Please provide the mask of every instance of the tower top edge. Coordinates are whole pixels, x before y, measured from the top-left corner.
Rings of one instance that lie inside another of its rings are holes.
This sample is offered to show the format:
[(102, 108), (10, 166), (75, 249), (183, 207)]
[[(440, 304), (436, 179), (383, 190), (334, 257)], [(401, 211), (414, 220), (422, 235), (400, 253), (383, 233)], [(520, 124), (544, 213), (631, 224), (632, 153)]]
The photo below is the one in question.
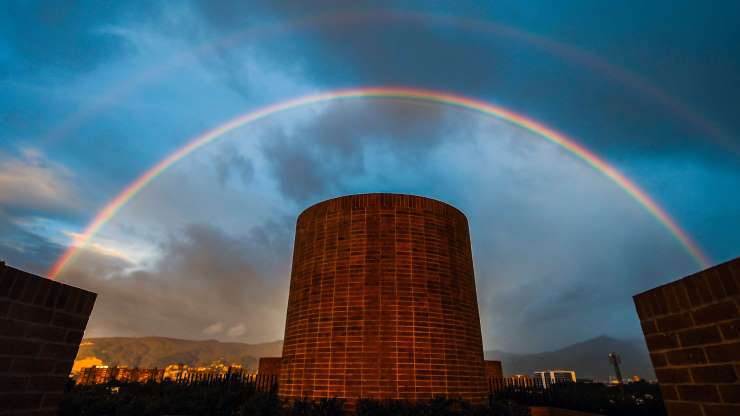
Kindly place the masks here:
[(438, 212), (454, 213), (461, 216), (467, 221), (466, 215), (459, 209), (448, 203), (435, 199), (423, 196), (408, 194), (386, 193), (366, 193), (364, 194), (354, 194), (341, 196), (322, 201), (314, 204), (308, 207), (299, 214), (298, 219), (312, 212), (322, 209), (336, 210), (357, 209), (377, 207), (382, 208), (400, 208), (427, 209)]

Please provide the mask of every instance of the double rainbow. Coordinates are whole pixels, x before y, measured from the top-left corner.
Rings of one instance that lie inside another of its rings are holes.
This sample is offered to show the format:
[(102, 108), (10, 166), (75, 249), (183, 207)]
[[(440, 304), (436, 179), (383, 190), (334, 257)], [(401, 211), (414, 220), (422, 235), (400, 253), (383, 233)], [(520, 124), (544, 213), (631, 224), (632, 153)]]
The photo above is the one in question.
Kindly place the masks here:
[(440, 104), (474, 111), (508, 121), (564, 148), (600, 172), (619, 186), (641, 205), (665, 227), (697, 262), (701, 266), (705, 267), (709, 265), (709, 261), (700, 248), (655, 201), (634, 183), (595, 154), (573, 140), (531, 119), (501, 107), (477, 100), (439, 91), (398, 87), (365, 87), (361, 88), (345, 89), (309, 95), (274, 104), (242, 115), (198, 136), (159, 162), (130, 184), (103, 208), (54, 264), (49, 273), (50, 279), (56, 279), (65, 267), (104, 225), (130, 200), (158, 176), (180, 160), (201, 147), (242, 126), (282, 112), (319, 103), (337, 100), (379, 98), (401, 99)]

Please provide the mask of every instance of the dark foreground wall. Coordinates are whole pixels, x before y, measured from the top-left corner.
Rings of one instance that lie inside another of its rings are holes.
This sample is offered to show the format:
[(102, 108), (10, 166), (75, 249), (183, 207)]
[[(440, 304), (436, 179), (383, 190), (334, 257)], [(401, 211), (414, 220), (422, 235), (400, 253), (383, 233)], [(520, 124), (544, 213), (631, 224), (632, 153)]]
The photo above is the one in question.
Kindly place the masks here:
[(21, 271), (0, 263), (0, 415), (55, 415), (65, 385), (96, 298), (96, 294)]
[(464, 214), (448, 204), (422, 197), (390, 194), (369, 194), (343, 197), (323, 202), (309, 208), (298, 217), (279, 388), (282, 398), (343, 398), (351, 402), (360, 398), (421, 400), (440, 395), (463, 398), (474, 403), (484, 403), (488, 393), (484, 373), (482, 344), (468, 224)]
[(589, 413), (578, 411), (558, 408), (548, 407), (530, 407), (531, 416), (601, 416), (593, 413)]
[(733, 260), (679, 280), (634, 296), (636, 306), (651, 357), (670, 416), (687, 415), (707, 416), (740, 415), (740, 258)]

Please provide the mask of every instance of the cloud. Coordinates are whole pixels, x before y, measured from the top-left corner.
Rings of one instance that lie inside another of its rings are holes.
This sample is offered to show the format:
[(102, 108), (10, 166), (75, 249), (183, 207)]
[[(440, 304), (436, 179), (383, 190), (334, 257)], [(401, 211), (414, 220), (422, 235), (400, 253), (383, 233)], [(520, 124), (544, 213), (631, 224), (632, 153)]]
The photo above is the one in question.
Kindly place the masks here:
[(12, 266), (40, 275), (44, 275), (54, 261), (64, 250), (64, 246), (50, 240), (42, 234), (34, 232), (19, 224), (15, 215), (11, 215), (0, 207), (0, 259)]
[(331, 103), (317, 115), (288, 129), (274, 127), (263, 134), (262, 152), (278, 184), (279, 189), (287, 198), (302, 203), (319, 195), (347, 191), (352, 180), (366, 173), (367, 153), (370, 148), (382, 148), (384, 154), (391, 154), (407, 163), (419, 163), (430, 152), (447, 139), (446, 133), (457, 135), (467, 127), (453, 122), (451, 114), (442, 107), (419, 103), (388, 100), (373, 100), (366, 102), (353, 102)]
[(127, 49), (127, 41), (108, 28), (130, 18), (140, 18), (156, 14), (154, 8), (148, 8), (146, 15), (139, 10), (129, 8), (125, 12), (120, 2), (76, 1), (28, 1), (26, 2), (2, 2), (0, 14), (0, 38), (4, 39), (5, 47), (9, 53), (0, 78), (21, 77), (40, 72), (56, 75), (60, 73), (76, 73), (91, 70), (100, 63), (111, 58)]
[[(109, 246), (97, 240), (102, 240), (98, 237), (94, 237), (85, 245), (85, 250), (93, 252), (109, 258), (116, 258), (124, 260), (131, 263), (132, 259), (122, 250), (113, 246)], [(72, 232), (65, 232), (72, 242), (78, 242), (84, 240), (85, 238), (84, 234)]]
[[(671, 58), (650, 59), (648, 64), (630, 53), (613, 48), (603, 37), (591, 35), (594, 28), (585, 22), (597, 22), (603, 13), (584, 9), (575, 13), (566, 7), (547, 12), (548, 30), (521, 16), (518, 7), (491, 7), (459, 3), (445, 7), (381, 2), (321, 2), (308, 10), (302, 2), (287, 0), (247, 6), (235, 1), (195, 1), (194, 14), (213, 39), (224, 38), (248, 29), (256, 32), (243, 41), (251, 46), (220, 49), (209, 66), (222, 77), (226, 85), (248, 98), (261, 87), (248, 79), (258, 72), (250, 64), (256, 60), (271, 73), (284, 73), (322, 90), (351, 85), (405, 85), (447, 90), (512, 105), (609, 152), (632, 155), (648, 153), (680, 152), (685, 154), (706, 153), (706, 141), (712, 141), (733, 153), (718, 152), (713, 157), (737, 163), (739, 145), (727, 128), (737, 124), (728, 105), (717, 104), (728, 100), (723, 85), (733, 84), (730, 75), (737, 62), (710, 63), (695, 56), (671, 56), (675, 51), (662, 51)], [(692, 103), (677, 90), (705, 87), (693, 87), (697, 66), (717, 74), (713, 93), (693, 91), (688, 97), (705, 104)], [(654, 33), (638, 32), (646, 54), (666, 39), (662, 30), (673, 31), (671, 26)], [(725, 119), (719, 125), (701, 109), (713, 107)], [(563, 33), (556, 22), (576, 16), (582, 16)], [(621, 44), (634, 44), (635, 31), (620, 32), (613, 35), (631, 40)], [(282, 30), (266, 30), (271, 36), (259, 36), (261, 26), (284, 26)], [(723, 45), (727, 42), (714, 40), (706, 45)], [(621, 14), (629, 10), (621, 6), (613, 7)], [(718, 34), (705, 31), (702, 35), (710, 38)], [(648, 73), (639, 73), (629, 68), (641, 68)], [(662, 85), (662, 80), (672, 80), (672, 84)], [(673, 34), (679, 38), (687, 33)]]
[(216, 322), (206, 327), (203, 331), (204, 334), (209, 335), (213, 335), (220, 334), (224, 331), (225, 327), (223, 322)]
[(227, 145), (220, 148), (220, 151), (213, 156), (213, 161), (216, 171), (218, 181), (223, 187), (233, 177), (239, 178), (244, 186), (248, 184), (254, 175), (254, 167), (252, 161), (239, 152), (236, 147)]
[(20, 157), (14, 157), (0, 152), (0, 205), (9, 211), (31, 213), (69, 213), (80, 208), (83, 204), (79, 192), (73, 184), (75, 179), (73, 173), (64, 166), (50, 161), (41, 153), (31, 149), (26, 149)]
[[(539, 351), (555, 348), (602, 333), (606, 327), (611, 335), (622, 337), (638, 337), (641, 331), (630, 298), (634, 294), (695, 271), (697, 266), (676, 240), (637, 203), (614, 184), (580, 161), (575, 161), (555, 148), (525, 135), (496, 133), (487, 150), (446, 151), (449, 162), (457, 167), (441, 186), (456, 195), (456, 205), (466, 213), (470, 221), (481, 317), (485, 345), (511, 351)], [(511, 142), (528, 141), (530, 145), (516, 146)]]
[(258, 342), (275, 340), (281, 338), (287, 297), (289, 248), (288, 231), (275, 224), (266, 224), (255, 228), (245, 235), (234, 236), (212, 226), (201, 224), (190, 224), (163, 244), (160, 259), (148, 267), (132, 267), (119, 259), (86, 249), (61, 275), (62, 281), (97, 292), (99, 296), (86, 335), (91, 336), (135, 335), (158, 335), (191, 339), (199, 333), (207, 337), (219, 336), (234, 340)]
[(64, 248), (61, 242), (64, 238), (59, 231), (60, 223), (77, 218), (87, 206), (87, 201), (76, 184), (76, 176), (65, 166), (51, 161), (42, 153), (35, 149), (25, 148), (17, 156), (0, 152), (0, 258), (15, 266), (39, 274), (44, 275), (55, 259), (63, 252)]
[[(307, 10), (302, 2), (282, 1), (247, 6), (234, 1), (196, 1), (193, 9), (212, 38), (217, 39), (251, 29), (256, 33), (244, 42), (258, 39), (248, 51), (244, 48), (229, 48), (218, 53), (219, 64), (214, 66), (239, 93), (250, 93), (241, 88), (249, 83), (243, 81), (245, 63), (255, 56), (255, 50), (263, 64), (304, 79), (317, 86), (344, 84), (443, 85), (469, 89), (495, 88), (505, 81), (506, 69), (512, 60), (507, 50), (479, 33), (436, 26), (432, 20), (401, 18), (409, 8), (397, 7), (390, 3), (323, 1)], [(457, 17), (471, 16), (475, 13), (463, 6), (453, 11), (445, 10)], [(259, 29), (265, 27), (271, 36), (260, 37)], [(278, 30), (271, 24), (266, 25), (261, 22), (277, 22), (282, 29)], [(425, 11), (435, 13), (426, 6)]]
[(243, 335), (247, 332), (247, 330), (244, 324), (239, 324), (232, 327), (227, 331), (227, 335), (231, 337), (237, 337)]

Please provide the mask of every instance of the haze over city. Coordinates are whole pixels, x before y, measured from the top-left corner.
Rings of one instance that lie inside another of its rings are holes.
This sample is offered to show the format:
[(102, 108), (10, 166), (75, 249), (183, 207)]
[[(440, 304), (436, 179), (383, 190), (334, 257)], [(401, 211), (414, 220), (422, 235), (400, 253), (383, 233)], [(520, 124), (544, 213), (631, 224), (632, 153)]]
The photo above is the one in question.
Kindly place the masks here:
[[(392, 4), (328, 2), (309, 10), (299, 2), (243, 2), (189, 1), (134, 6), (127, 3), (5, 2), (0, 16), (0, 258), (10, 265), (99, 293), (85, 336), (157, 336), (257, 343), (283, 339), (296, 216), (310, 205), (340, 195), (378, 191), (422, 195), (452, 204), (468, 215), (484, 349), (523, 353), (552, 350), (604, 334), (623, 339), (643, 338), (632, 295), (736, 257), (740, 246), (740, 163), (740, 99), (735, 91), (740, 80), (738, 4), (675, 2), (545, 3), (499, 2), (488, 7), (477, 2)], [(185, 147), (200, 138), (202, 146)]]

